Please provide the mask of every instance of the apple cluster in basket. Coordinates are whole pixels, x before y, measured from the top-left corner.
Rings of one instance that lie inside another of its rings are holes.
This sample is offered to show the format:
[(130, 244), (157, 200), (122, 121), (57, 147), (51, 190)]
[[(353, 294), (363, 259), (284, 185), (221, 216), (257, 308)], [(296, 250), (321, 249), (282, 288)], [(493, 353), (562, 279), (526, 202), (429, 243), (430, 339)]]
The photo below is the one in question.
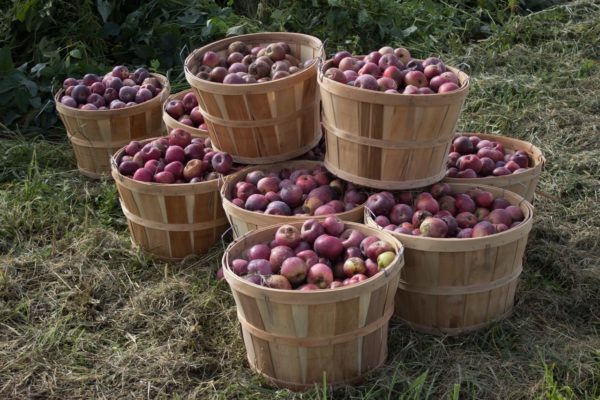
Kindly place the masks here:
[(207, 127), (198, 105), (198, 100), (196, 94), (190, 91), (183, 96), (182, 99), (173, 99), (168, 101), (165, 106), (165, 112), (174, 119), (185, 125), (203, 130), (207, 130)]
[(150, 75), (149, 71), (144, 68), (139, 68), (133, 72), (129, 71), (127, 67), (120, 65), (114, 67), (111, 71), (101, 77), (93, 73), (89, 73), (79, 80), (71, 77), (64, 80), (63, 85), (64, 92), (59, 101), (64, 106), (86, 110), (99, 110), (118, 109), (133, 106), (150, 100), (161, 92), (162, 86), (158, 79)]
[(492, 140), (482, 139), (476, 135), (469, 136), (458, 136), (453, 140), (447, 162), (447, 168), (446, 176), (452, 178), (474, 178), (490, 176), (501, 176), (525, 172), (532, 164), (527, 153), (523, 150), (519, 150), (512, 152), (505, 148), (501, 143)]
[(125, 148), (124, 154), (118, 161), (118, 169), (121, 174), (143, 182), (154, 182), (163, 184), (184, 183), (194, 183), (216, 179), (221, 175), (227, 175), (237, 171), (242, 167), (234, 165), (232, 157), (227, 153), (212, 150), (210, 138), (192, 138), (191, 134), (181, 129), (173, 129), (168, 136), (155, 139), (143, 145), (137, 141), (130, 142)]
[(259, 170), (249, 172), (244, 179), (236, 183), (231, 194), (233, 204), (243, 209), (272, 215), (319, 216), (349, 211), (364, 203), (367, 197), (363, 189), (335, 177), (328, 172), (321, 164), (313, 168), (301, 168), (293, 170), (284, 168), (278, 172)]
[(228, 46), (225, 58), (213, 51), (207, 51), (202, 55), (201, 64), (196, 68), (192, 68), (192, 72), (201, 79), (228, 84), (238, 84), (261, 83), (284, 78), (297, 73), (312, 63), (314, 59), (302, 61), (292, 55), (290, 46), (284, 42), (271, 43), (265, 46), (252, 46), (240, 41), (235, 41)]
[(422, 95), (453, 92), (460, 88), (459, 78), (454, 72), (447, 68), (445, 63), (437, 57), (430, 57), (422, 61), (412, 58), (410, 52), (405, 48), (400, 47), (395, 49), (389, 46), (385, 46), (377, 51), (373, 51), (363, 57), (352, 56), (349, 51), (340, 51), (336, 53), (329, 63), (325, 64), (324, 77), (354, 87), (393, 94), (399, 94)]
[(396, 252), (391, 244), (374, 236), (366, 236), (358, 230), (346, 227), (343, 221), (334, 216), (330, 216), (321, 221), (314, 219), (306, 220), (300, 229), (290, 225), (283, 225), (278, 228), (272, 240), (267, 243), (256, 244), (244, 250), (243, 257), (234, 259), (230, 263), (229, 268), (237, 275), (254, 284), (279, 289), (312, 290), (333, 289), (358, 283), (368, 279), (387, 267), (396, 259)]
[(402, 234), (427, 237), (442, 238), (477, 238), (503, 232), (520, 224), (524, 219), (524, 214), (520, 207), (510, 204), (505, 198), (494, 196), (491, 192), (477, 188), (471, 189), (465, 193), (455, 193), (450, 185), (446, 183), (433, 184), (429, 190), (417, 194), (410, 191), (404, 191), (394, 194), (387, 192), (382, 192), (371, 195), (367, 200), (366, 207), (373, 213), (376, 223), (387, 230)]

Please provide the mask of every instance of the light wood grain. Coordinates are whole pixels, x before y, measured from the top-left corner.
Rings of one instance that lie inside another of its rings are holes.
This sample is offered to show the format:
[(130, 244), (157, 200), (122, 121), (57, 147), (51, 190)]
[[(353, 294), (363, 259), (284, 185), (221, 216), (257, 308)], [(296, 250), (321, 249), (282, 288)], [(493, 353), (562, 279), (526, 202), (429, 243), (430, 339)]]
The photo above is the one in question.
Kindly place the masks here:
[(63, 93), (63, 89), (56, 93), (55, 98), (56, 109), (66, 129), (74, 151), (78, 168), (81, 173), (89, 177), (97, 179), (103, 176), (110, 176), (111, 169), (110, 158), (115, 152), (133, 140), (137, 140), (164, 135), (162, 116), (163, 104), (170, 94), (170, 84), (166, 77), (159, 74), (150, 74), (159, 80), (163, 86), (162, 91), (149, 101), (130, 107), (114, 110), (82, 110), (65, 106), (59, 101)]
[(182, 123), (177, 120), (169, 115), (166, 111), (166, 106), (169, 101), (174, 100), (182, 100), (185, 95), (192, 92), (192, 88), (186, 90), (178, 92), (168, 97), (167, 101), (163, 104), (163, 121), (165, 125), (167, 132), (177, 128), (182, 129), (190, 133), (194, 137), (209, 137), (208, 132), (209, 131), (189, 126)]
[[(405, 246), (405, 263), (395, 300), (396, 304), (395, 314), (414, 329), (427, 333), (455, 335), (480, 329), (511, 314), (514, 301), (515, 291), (521, 271), (528, 236), (533, 224), (533, 206), (522, 197), (502, 188), (461, 183), (451, 185), (455, 193), (463, 193), (475, 187), (490, 191), (496, 197), (503, 197), (512, 204), (520, 207), (525, 217), (521, 224), (504, 232), (485, 237), (468, 239), (420, 237), (390, 232)], [(368, 226), (377, 227), (371, 214), (365, 209), (365, 222)]]
[[(431, 95), (415, 95), (391, 94), (352, 87), (323, 77), (320, 72), (318, 81), (322, 100), (322, 118), (327, 150), (325, 157), (325, 165), (330, 171), (351, 182), (379, 189), (409, 189), (421, 187), (440, 181), (445, 175), (445, 167), (448, 151), (463, 104), (469, 90), (469, 76), (454, 68), (447, 67), (458, 75), (461, 88), (454, 92)], [(324, 69), (328, 68), (331, 60), (324, 64)]]
[[(364, 375), (384, 363), (387, 356), (387, 335), (388, 323), (393, 313), (394, 296), (398, 286), (400, 272), (404, 262), (402, 245), (388, 233), (356, 223), (346, 223), (346, 228), (356, 229), (367, 235), (374, 235), (392, 244), (398, 255), (394, 262), (383, 271), (359, 284), (333, 289), (305, 292), (274, 289), (255, 285), (234, 274), (229, 267), (231, 260), (240, 257), (243, 251), (253, 244), (270, 242), (278, 226), (272, 226), (248, 233), (234, 241), (228, 248), (223, 257), (224, 275), (233, 293), (251, 368), (276, 385), (298, 391), (309, 389), (321, 383), (325, 372), (328, 384), (353, 383), (362, 380)], [(300, 228), (303, 223), (295, 221), (294, 226)]]
[[(263, 213), (246, 210), (234, 205), (231, 200), (233, 191), (237, 182), (243, 181), (248, 173), (257, 170), (261, 170), (269, 172), (278, 172), (285, 168), (288, 168), (293, 170), (302, 168), (313, 169), (322, 163), (317, 161), (301, 160), (296, 160), (283, 163), (257, 166), (249, 166), (240, 171), (225, 178), (225, 181), (221, 188), (220, 192), (224, 210), (230, 222), (235, 239), (251, 231), (271, 225), (304, 221), (312, 218), (323, 219), (328, 216), (291, 216), (269, 215)], [(356, 222), (363, 223), (364, 208), (364, 204), (362, 204), (352, 210), (336, 214), (337, 217), (345, 221)]]
[[(118, 189), (122, 210), (127, 220), (133, 244), (154, 257), (160, 259), (176, 261), (193, 254), (203, 254), (214, 244), (219, 241), (229, 224), (221, 204), (219, 192), (221, 179), (197, 183), (173, 184), (166, 184), (139, 182), (118, 173), (117, 162), (125, 152), (122, 148), (111, 157), (112, 176)], [(144, 144), (155, 139), (150, 139), (142, 142)]]
[[(506, 189), (515, 193), (523, 197), (529, 202), (533, 202), (534, 195), (540, 175), (542, 171), (546, 161), (540, 149), (534, 145), (528, 142), (508, 137), (496, 135), (469, 132), (459, 134), (468, 136), (477, 135), (482, 139), (496, 141), (502, 144), (505, 150), (512, 153), (521, 150), (528, 154), (531, 162), (533, 163), (527, 171), (521, 173), (502, 176), (493, 176), (478, 178), (472, 178), (468, 179), (468, 183), (474, 185), (487, 185)], [(444, 182), (453, 183), (465, 183), (466, 179), (454, 178), (444, 178)]]
[[(187, 57), (184, 64), (185, 75), (192, 88), (199, 98), (199, 104), (206, 121), (209, 135), (217, 149), (230, 153), (236, 162), (247, 164), (268, 164), (292, 159), (305, 153), (318, 143), (322, 135), (319, 125), (320, 106), (316, 80), (317, 70), (316, 58), (320, 56), (323, 46), (319, 39), (305, 34), (278, 32), (266, 32), (232, 37), (217, 41), (196, 50)], [(316, 59), (309, 66), (286, 78), (262, 83), (235, 85), (223, 84), (200, 79), (193, 73), (201, 63), (201, 58), (206, 51), (213, 51), (225, 57), (228, 44), (238, 40), (252, 46), (265, 46), (274, 42), (283, 41), (289, 44), (293, 55), (303, 60)]]

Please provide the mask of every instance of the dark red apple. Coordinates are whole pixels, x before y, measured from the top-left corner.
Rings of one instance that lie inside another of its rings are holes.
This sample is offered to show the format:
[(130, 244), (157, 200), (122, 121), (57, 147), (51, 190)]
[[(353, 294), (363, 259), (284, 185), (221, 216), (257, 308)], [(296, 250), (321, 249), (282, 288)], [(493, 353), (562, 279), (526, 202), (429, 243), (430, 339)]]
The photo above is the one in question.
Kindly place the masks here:
[(319, 256), (334, 260), (340, 257), (343, 253), (345, 249), (340, 239), (334, 236), (323, 234), (316, 239), (314, 243), (314, 250)]
[(486, 220), (493, 224), (503, 224), (509, 226), (511, 225), (512, 221), (512, 219), (510, 213), (505, 209), (495, 209), (490, 212), (490, 213), (486, 218)]
[(250, 211), (264, 211), (268, 205), (268, 201), (264, 195), (260, 194), (251, 194), (247, 199), (245, 203), (245, 209), (249, 210)]
[(459, 231), (456, 237), (459, 238), (471, 238), (473, 233), (473, 229), (471, 228), (466, 228)]
[(312, 250), (308, 249), (310, 250), (305, 250), (298, 252), (294, 252), (296, 256), (302, 258), (305, 262), (307, 266), (308, 267), (309, 267), (319, 262), (319, 258), (316, 253)]
[(267, 276), (272, 274), (272, 267), (269, 261), (264, 259), (255, 259), (249, 261), (247, 268), (248, 274), (251, 274)]
[(358, 77), (354, 82), (354, 86), (360, 88), (364, 89), (377, 91), (379, 89), (379, 85), (376, 78), (374, 76), (367, 74), (363, 74)]
[(477, 218), (473, 213), (469, 212), (461, 212), (456, 216), (456, 220), (459, 227), (463, 229), (466, 228), (470, 228), (474, 227), (477, 222)]
[(183, 176), (184, 166), (182, 162), (178, 161), (173, 161), (173, 162), (166, 164), (164, 168), (164, 172), (168, 172), (172, 174), (175, 180), (181, 179)]
[(231, 264), (231, 268), (235, 275), (242, 276), (247, 274), (248, 270), (248, 261), (244, 259), (238, 259), (240, 258), (232, 260)]
[(223, 174), (227, 174), (231, 171), (233, 164), (233, 160), (230, 154), (223, 152), (216, 152), (216, 154), (211, 158), (211, 164), (215, 172)]
[(281, 266), (286, 259), (296, 256), (294, 252), (290, 247), (286, 246), (277, 246), (271, 249), (270, 248), (269, 261), (271, 264), (274, 273), (279, 273)]
[(270, 260), (271, 249), (267, 245), (263, 244), (256, 244), (248, 249), (247, 252), (247, 256), (248, 260), (261, 259)]

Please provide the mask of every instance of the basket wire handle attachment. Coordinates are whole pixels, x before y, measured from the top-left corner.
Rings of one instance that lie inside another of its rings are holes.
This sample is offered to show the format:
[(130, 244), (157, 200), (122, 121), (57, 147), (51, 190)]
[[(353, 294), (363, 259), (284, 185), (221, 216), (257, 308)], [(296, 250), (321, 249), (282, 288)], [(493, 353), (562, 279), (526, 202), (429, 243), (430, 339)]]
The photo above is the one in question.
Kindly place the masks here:
[(325, 39), (322, 43), (319, 49), (319, 54), (317, 57), (317, 75), (320, 82), (324, 81), (323, 80), (323, 74), (322, 69), (324, 65), (326, 58), (326, 53), (325, 48), (328, 41), (328, 39)]

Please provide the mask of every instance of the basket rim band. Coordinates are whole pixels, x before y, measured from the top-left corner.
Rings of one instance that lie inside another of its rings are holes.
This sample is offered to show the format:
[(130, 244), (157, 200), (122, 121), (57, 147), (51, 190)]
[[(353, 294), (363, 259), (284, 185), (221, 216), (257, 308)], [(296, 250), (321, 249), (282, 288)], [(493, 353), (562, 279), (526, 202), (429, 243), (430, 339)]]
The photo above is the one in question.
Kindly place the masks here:
[(333, 335), (321, 337), (309, 338), (301, 338), (271, 333), (256, 327), (247, 321), (245, 317), (238, 312), (237, 315), (241, 325), (245, 329), (252, 335), (266, 341), (282, 345), (305, 347), (317, 347), (328, 346), (345, 343), (357, 338), (366, 336), (381, 328), (388, 323), (394, 312), (393, 302), (389, 302), (386, 309), (381, 317), (374, 321), (360, 328), (337, 335)]

